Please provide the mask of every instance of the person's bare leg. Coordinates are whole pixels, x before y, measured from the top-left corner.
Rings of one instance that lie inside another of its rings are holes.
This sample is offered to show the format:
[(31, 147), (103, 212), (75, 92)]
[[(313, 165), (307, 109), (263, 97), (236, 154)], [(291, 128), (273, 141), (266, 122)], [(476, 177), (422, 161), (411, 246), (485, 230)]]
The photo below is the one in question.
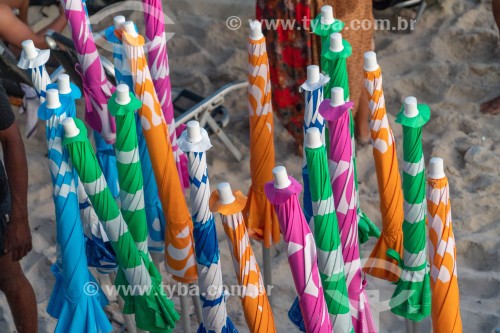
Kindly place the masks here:
[[(480, 107), (480, 111), (483, 113), (490, 114), (500, 114), (500, 96), (498, 96), (493, 99), (486, 102), (482, 103)], [(492, 0), (492, 10), (495, 21), (498, 29), (500, 30), (500, 0)]]
[(37, 308), (35, 295), (32, 286), (23, 273), (19, 262), (13, 262), (9, 253), (0, 257), (0, 290), (5, 293), (16, 327), (18, 333), (36, 333), (38, 329)]
[(367, 93), (363, 86), (358, 106), (357, 112), (355, 116), (355, 123), (356, 137), (359, 144), (366, 144), (370, 142), (370, 132), (368, 118), (369, 120), (369, 106)]
[(18, 18), (26, 24), (28, 24), (27, 17), (28, 19), (28, 14), (29, 0), (3, 0), (3, 3), (7, 4), (9, 7), (19, 9), (19, 13)]

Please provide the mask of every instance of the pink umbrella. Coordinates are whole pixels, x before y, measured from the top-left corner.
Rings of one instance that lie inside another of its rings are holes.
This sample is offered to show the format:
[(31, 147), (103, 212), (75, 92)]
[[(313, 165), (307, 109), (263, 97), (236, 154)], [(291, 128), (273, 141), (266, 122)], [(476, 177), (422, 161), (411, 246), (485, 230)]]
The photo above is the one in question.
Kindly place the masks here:
[(344, 102), (344, 89), (336, 87), (331, 90), (332, 100), (327, 99), (322, 102), (319, 108), (319, 112), (328, 122), (330, 145), (329, 159), (330, 173), (335, 208), (337, 215), (341, 240), (345, 271), (354, 329), (356, 333), (367, 332), (376, 332), (367, 298), (364, 291), (366, 280), (362, 277), (358, 237), (358, 223), (354, 177), (354, 165), (352, 157), (353, 152), (352, 147), (350, 129), (350, 115), (349, 111), (353, 106), (353, 102)]
[(332, 325), (328, 313), (318, 269), (316, 247), (313, 235), (306, 221), (298, 200), (298, 196), (303, 187), (293, 178), (288, 176), (284, 167), (278, 166), (272, 170), (276, 180), (265, 184), (265, 194), (274, 207), (286, 245), (289, 263), (297, 292), (299, 296), (299, 303), (305, 324), (306, 332), (332, 332)]
[(188, 164), (187, 156), (177, 147), (177, 138), (175, 121), (174, 116), (174, 109), (172, 101), (171, 84), (169, 74), (169, 69), (168, 56), (166, 44), (165, 23), (161, 0), (143, 0), (144, 13), (144, 17), (146, 29), (145, 33), (149, 46), (147, 49), (147, 59), (156, 93), (161, 104), (162, 111), (169, 130), (171, 143), (179, 174), (184, 189), (190, 187), (189, 176), (187, 168)]
[(116, 130), (114, 119), (108, 112), (107, 102), (116, 88), (108, 81), (102, 65), (90, 27), (88, 18), (85, 7), (81, 0), (61, 0), (71, 31), (72, 37), (79, 60), (79, 64), (76, 65), (79, 72), (82, 77), (83, 88), (86, 106), (85, 120), (89, 125), (103, 137), (106, 142), (110, 143), (114, 143)]

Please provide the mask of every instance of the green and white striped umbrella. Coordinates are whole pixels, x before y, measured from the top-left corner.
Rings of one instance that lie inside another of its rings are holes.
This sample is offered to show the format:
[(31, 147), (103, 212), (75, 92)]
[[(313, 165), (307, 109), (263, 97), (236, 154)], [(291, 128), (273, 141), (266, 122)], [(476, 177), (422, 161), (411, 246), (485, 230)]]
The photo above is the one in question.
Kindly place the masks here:
[[(312, 227), (318, 253), (318, 267), (326, 302), (335, 333), (347, 333), (354, 332), (350, 310), (349, 300), (344, 271), (344, 265), (338, 223), (334, 205), (327, 157), (325, 148), (322, 143), (320, 147), (314, 148), (305, 147), (305, 151), (309, 173), (309, 183), (311, 194), (314, 217)], [(318, 128), (311, 128), (306, 135), (312, 135), (315, 129), (320, 142), (320, 134)]]
[[(119, 104), (115, 101), (117, 93), (115, 91), (108, 102), (108, 109), (115, 118), (117, 129), (115, 147), (115, 151), (117, 162), (118, 177), (120, 186), (121, 212), (125, 221), (138, 249), (145, 255), (149, 257), (149, 253), (147, 247), (147, 237), (148, 233), (144, 201), (143, 180), (141, 166), (139, 158), (138, 141), (136, 133), (136, 126), (134, 112), (142, 106), (142, 102), (137, 99), (134, 94), (129, 92), (130, 102), (124, 105)], [(119, 85), (118, 89), (124, 86), (128, 92), (128, 87), (124, 85)]]
[(152, 332), (171, 332), (175, 326), (175, 322), (179, 319), (172, 302), (166, 298), (160, 285), (161, 281), (152, 276), (146, 267), (154, 267), (148, 257), (138, 250), (118, 207), (107, 185), (90, 142), (87, 137), (87, 131), (82, 121), (77, 119), (68, 118), (64, 123), (65, 136), (62, 144), (68, 149), (73, 166), (77, 171), (97, 215), (103, 226), (115, 252), (117, 261), (120, 267), (115, 284), (125, 302), (124, 313), (128, 314), (135, 313), (136, 324), (138, 328)]
[[(350, 92), (349, 89), (349, 82), (346, 61), (347, 63), (347, 58), (351, 56), (353, 51), (351, 46), (348, 41), (342, 38), (342, 48), (338, 51), (324, 50), (321, 57), (326, 59), (328, 71), (327, 74), (331, 77), (325, 88), (325, 99), (331, 98), (331, 88), (340, 87), (344, 89), (344, 100), (349, 101)], [(379, 238), (380, 234), (380, 231), (376, 225), (371, 221), (361, 208), (359, 200), (357, 168), (355, 146), (356, 148), (354, 132), (355, 133), (352, 111), (349, 109), (350, 123), (350, 130), (353, 153), (354, 175), (354, 179), (356, 190), (355, 194), (357, 204), (358, 226), (359, 242), (364, 243), (371, 237)], [(331, 38), (333, 40), (333, 33)], [(341, 34), (335, 34), (338, 36)]]
[(422, 144), (422, 128), (430, 118), (430, 108), (424, 104), (417, 105), (415, 98), (410, 97), (405, 100), (405, 105), (395, 120), (403, 126), (403, 156), (404, 160), (403, 169), (404, 220), (403, 225), (403, 245), (404, 249), (402, 262), (397, 250), (388, 249), (387, 254), (397, 260), (403, 270), (390, 303), (392, 312), (414, 321), (419, 321), (431, 314), (431, 294), (426, 242), (426, 192), (425, 165)]

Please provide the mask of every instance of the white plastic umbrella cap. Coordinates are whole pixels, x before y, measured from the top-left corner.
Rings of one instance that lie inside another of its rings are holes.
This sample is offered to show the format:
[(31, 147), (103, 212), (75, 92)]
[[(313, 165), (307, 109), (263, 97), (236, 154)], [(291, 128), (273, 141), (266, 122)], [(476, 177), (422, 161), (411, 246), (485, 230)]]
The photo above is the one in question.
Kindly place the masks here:
[(251, 20), (249, 23), (250, 27), (250, 31), (249, 38), (253, 40), (259, 40), (263, 38), (264, 36), (262, 32), (262, 24), (260, 21), (256, 20)]
[(59, 98), (59, 93), (57, 89), (48, 89), (46, 92), (46, 107), (49, 109), (56, 109), (61, 107), (61, 104)]
[(283, 166), (276, 166), (273, 170), (274, 183), (274, 187), (277, 189), (284, 189), (291, 185), (291, 181), (289, 180), (287, 172), (285, 167)]
[(334, 33), (330, 35), (330, 51), (335, 52), (339, 52), (343, 50), (344, 48), (344, 47), (342, 43), (342, 35), (339, 33)]
[(307, 67), (307, 84), (312, 85), (316, 84), (320, 79), (320, 70), (319, 66), (315, 65), (310, 65), (308, 66)]
[(334, 23), (335, 21), (333, 14), (333, 7), (328, 5), (326, 5), (321, 7), (321, 23), (325, 25), (329, 25)]
[(443, 159), (438, 157), (435, 157), (430, 159), (429, 168), (429, 178), (436, 179), (440, 179), (445, 177), (446, 176), (444, 172), (444, 163)]
[(232, 192), (230, 184), (226, 182), (222, 182), (217, 185), (217, 189), (219, 196), (219, 202), (222, 204), (230, 204), (234, 202), (235, 198)]
[(417, 100), (415, 97), (411, 96), (410, 97), (406, 97), (404, 103), (404, 115), (407, 117), (412, 118), (418, 116)]
[(331, 89), (331, 100), (330, 105), (333, 107), (337, 107), (341, 105), (345, 104), (344, 95), (344, 89), (341, 87), (335, 87)]
[(316, 127), (310, 127), (306, 132), (305, 143), (305, 147), (313, 149), (318, 148), (322, 146), (322, 141), (320, 132), (318, 128)]
[(367, 51), (369, 52), (364, 53), (364, 70), (369, 72), (377, 70), (379, 67), (377, 60), (377, 58), (376, 53), (372, 51)]
[(72, 118), (68, 118), (64, 120), (63, 125), (65, 133), (65, 136), (69, 138), (76, 137), (80, 132), (80, 131), (76, 125), (74, 119)]
[(25, 56), (26, 59), (29, 60), (35, 59), (38, 55), (38, 51), (36, 49), (34, 44), (32, 40), (26, 40), (22, 42), (22, 46)]
[(131, 101), (129, 88), (128, 85), (124, 84), (119, 84), (117, 87), (116, 92), (116, 96), (115, 100), (117, 104), (123, 105), (127, 105)]
[(202, 140), (202, 136), (200, 127), (199, 122), (195, 120), (192, 120), (187, 123), (186, 127), (187, 131), (187, 138), (189, 142), (193, 143), (197, 143), (201, 141)]
[(57, 83), (58, 89), (59, 94), (67, 94), (71, 93), (70, 78), (68, 74), (60, 74), (57, 79)]

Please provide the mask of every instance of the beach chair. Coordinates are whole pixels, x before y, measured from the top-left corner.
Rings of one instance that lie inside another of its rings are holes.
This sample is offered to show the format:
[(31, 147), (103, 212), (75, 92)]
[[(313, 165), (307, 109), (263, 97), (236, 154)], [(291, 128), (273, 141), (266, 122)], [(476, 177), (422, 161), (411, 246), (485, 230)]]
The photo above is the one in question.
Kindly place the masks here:
[[(193, 92), (186, 89), (172, 89), (178, 94), (173, 100), (175, 115), (174, 114), (177, 127), (188, 122), (190, 120), (198, 120), (201, 126), (205, 127), (211, 134), (215, 134), (222, 142), (237, 161), (241, 161), (243, 157), (240, 151), (222, 129), (230, 123), (230, 115), (227, 109), (223, 106), (226, 96), (236, 90), (246, 88), (249, 84), (246, 82), (233, 82), (222, 87), (206, 98), (198, 95)], [(79, 63), (72, 39), (50, 30), (46, 33), (45, 38), (51, 50), (51, 52), (76, 84), (82, 87), (81, 78), (74, 65)], [(103, 67), (110, 81), (115, 84), (115, 80), (114, 65), (105, 57), (101, 56)]]

